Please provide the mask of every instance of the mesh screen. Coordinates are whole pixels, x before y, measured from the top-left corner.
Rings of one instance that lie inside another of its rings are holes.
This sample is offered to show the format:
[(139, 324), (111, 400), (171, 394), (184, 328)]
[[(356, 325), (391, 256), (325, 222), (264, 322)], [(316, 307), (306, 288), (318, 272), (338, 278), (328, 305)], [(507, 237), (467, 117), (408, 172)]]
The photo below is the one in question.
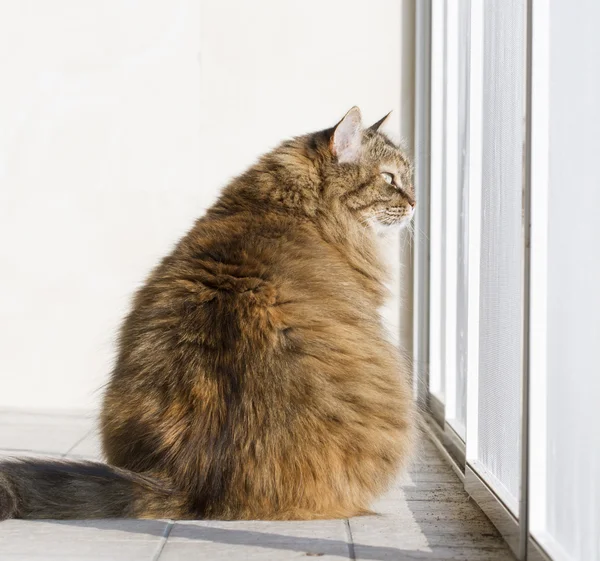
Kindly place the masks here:
[(516, 508), (519, 493), (521, 352), (522, 252), (522, 193), (524, 74), (524, 2), (511, 0), (486, 0), (484, 13), (483, 127), (481, 267), (480, 288), (480, 342), (478, 459), (485, 469), (489, 483), (511, 508)]

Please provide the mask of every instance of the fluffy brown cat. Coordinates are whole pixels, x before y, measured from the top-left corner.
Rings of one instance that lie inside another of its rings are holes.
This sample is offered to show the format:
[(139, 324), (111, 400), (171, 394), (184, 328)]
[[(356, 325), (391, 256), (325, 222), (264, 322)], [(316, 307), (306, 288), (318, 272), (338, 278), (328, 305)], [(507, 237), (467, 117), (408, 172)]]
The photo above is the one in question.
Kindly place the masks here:
[(120, 333), (118, 359), (105, 394), (101, 423), (102, 441), (107, 463), (19, 460), (0, 463), (0, 518), (95, 518), (118, 517), (249, 519), (318, 519), (348, 517), (367, 512), (370, 502), (388, 486), (409, 456), (414, 428), (408, 369), (385, 335), (378, 311), (386, 297), (385, 275), (374, 232), (377, 227), (406, 224), (412, 216), (415, 204), (410, 165), (402, 151), (378, 130), (385, 119), (364, 130), (358, 108), (352, 108), (334, 128), (286, 141), (226, 187), (218, 201), (156, 268), (136, 296)]

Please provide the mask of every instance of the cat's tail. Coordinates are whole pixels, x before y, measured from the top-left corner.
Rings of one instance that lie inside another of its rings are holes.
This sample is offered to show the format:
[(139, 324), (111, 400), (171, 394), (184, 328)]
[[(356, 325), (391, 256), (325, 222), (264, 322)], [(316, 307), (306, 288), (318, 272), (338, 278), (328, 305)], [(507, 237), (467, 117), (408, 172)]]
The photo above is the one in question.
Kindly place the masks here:
[(182, 494), (172, 490), (168, 482), (143, 474), (139, 474), (100, 463), (83, 461), (68, 461), (37, 459), (19, 459), (0, 462), (0, 520), (11, 518), (34, 519), (82, 519), (105, 518), (180, 518), (186, 515), (185, 502)]

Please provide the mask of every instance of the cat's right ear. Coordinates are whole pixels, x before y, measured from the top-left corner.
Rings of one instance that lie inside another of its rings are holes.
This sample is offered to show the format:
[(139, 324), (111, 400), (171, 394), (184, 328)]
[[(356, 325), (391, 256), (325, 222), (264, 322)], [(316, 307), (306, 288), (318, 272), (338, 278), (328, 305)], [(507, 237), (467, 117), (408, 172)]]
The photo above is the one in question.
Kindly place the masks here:
[(358, 160), (360, 155), (362, 135), (362, 123), (361, 114), (359, 108), (354, 106), (334, 128), (329, 143), (329, 147), (333, 155), (337, 157), (338, 162), (354, 162)]

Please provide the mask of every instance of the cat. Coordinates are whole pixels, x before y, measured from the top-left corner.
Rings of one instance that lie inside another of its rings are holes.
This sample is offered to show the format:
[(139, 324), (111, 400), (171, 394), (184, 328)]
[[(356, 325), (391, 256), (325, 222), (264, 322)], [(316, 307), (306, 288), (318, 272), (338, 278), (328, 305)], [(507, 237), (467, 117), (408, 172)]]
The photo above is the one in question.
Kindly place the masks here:
[(35, 459), (6, 460), (0, 463), (0, 518), (88, 519), (93, 518), (257, 519), (283, 520), (344, 518), (367, 513), (372, 500), (386, 490), (410, 456), (415, 433), (415, 417), (407, 365), (386, 336), (378, 310), (386, 300), (386, 273), (377, 247), (376, 229), (408, 224), (416, 206), (408, 157), (380, 129), (387, 116), (368, 128), (362, 126), (360, 110), (355, 106), (332, 128), (285, 141), (224, 188), (220, 198), (156, 268), (136, 295), (120, 332), (116, 364), (105, 392), (100, 424), (105, 463)]

